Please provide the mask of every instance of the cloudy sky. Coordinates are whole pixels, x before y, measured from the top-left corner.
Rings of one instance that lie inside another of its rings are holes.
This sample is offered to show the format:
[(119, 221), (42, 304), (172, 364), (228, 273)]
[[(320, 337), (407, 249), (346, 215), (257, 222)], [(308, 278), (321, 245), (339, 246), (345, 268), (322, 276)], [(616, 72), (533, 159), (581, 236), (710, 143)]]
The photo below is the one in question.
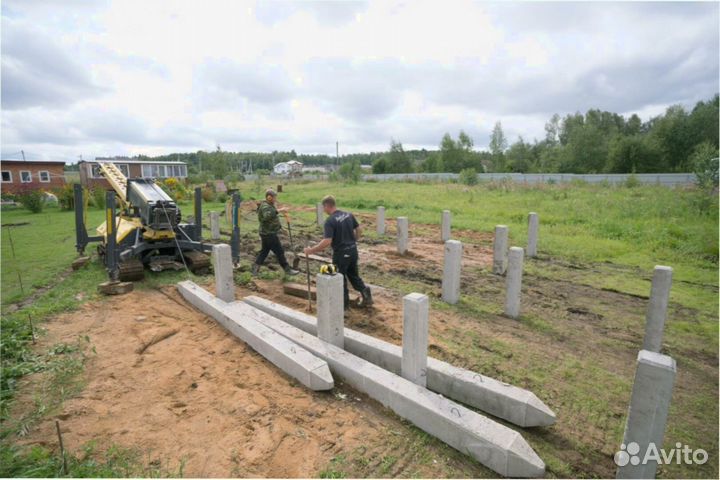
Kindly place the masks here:
[(156, 154), (213, 149), (266, 151), (295, 149), (299, 153), (334, 153), (337, 139), (343, 153), (387, 150), (391, 137), (404, 143), (405, 148), (436, 148), (444, 132), (468, 131), (479, 150), (487, 147), (492, 126), (500, 119), (510, 140), (542, 138), (544, 122), (552, 115), (597, 108), (649, 118), (675, 102), (689, 106), (718, 92), (718, 3), (494, 3), (461, 1), (327, 2), (176, 0), (61, 1), (3, 0), (2, 9), (2, 158), (17, 158), (21, 149), (31, 158), (72, 160), (110, 155)]

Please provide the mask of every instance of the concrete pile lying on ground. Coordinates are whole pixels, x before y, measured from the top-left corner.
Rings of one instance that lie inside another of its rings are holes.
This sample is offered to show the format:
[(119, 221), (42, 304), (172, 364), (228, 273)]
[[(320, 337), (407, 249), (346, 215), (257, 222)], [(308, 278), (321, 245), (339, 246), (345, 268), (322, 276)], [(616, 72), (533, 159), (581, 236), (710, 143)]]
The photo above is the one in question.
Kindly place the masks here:
[[(235, 325), (259, 324), (281, 335), (294, 345), (327, 362), (334, 375), (378, 401), (415, 425), (476, 460), (501, 475), (513, 477), (535, 477), (544, 475), (545, 467), (543, 462), (519, 433), (440, 395), (436, 394), (397, 375), (243, 302), (224, 302), (191, 282), (182, 282), (177, 286), (182, 295), (195, 306), (230, 329)], [(275, 337), (265, 335), (251, 337), (262, 340)], [(286, 365), (281, 360), (276, 365), (282, 368)]]
[[(472, 371), (457, 367), (428, 356), (427, 363), (427, 388), (448, 397), (481, 410), (487, 413), (522, 427), (545, 426), (555, 424), (556, 414), (532, 392), (499, 381)], [(345, 327), (344, 345), (347, 351), (396, 374), (401, 374), (402, 347)], [(306, 314), (257, 296), (244, 297), (244, 302), (313, 335), (317, 334), (317, 321), (315, 317)]]

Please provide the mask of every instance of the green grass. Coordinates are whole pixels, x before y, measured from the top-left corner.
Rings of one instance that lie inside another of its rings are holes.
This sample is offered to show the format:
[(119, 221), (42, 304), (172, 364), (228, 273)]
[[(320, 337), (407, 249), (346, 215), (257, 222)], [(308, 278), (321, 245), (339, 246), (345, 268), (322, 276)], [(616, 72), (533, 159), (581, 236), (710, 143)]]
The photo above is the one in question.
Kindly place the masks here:
[(143, 458), (143, 454), (137, 450), (112, 446), (101, 452), (92, 442), (85, 445), (78, 454), (66, 454), (67, 474), (63, 472), (63, 460), (59, 454), (54, 454), (45, 448), (37, 446), (21, 449), (4, 444), (0, 444), (0, 478), (48, 478), (63, 477), (86, 478), (129, 478), (133, 477), (154, 478), (183, 478), (183, 461), (175, 468), (160, 461)]
[[(674, 266), (676, 279), (717, 285), (716, 270), (718, 256), (717, 201), (707, 208), (701, 192), (679, 190), (656, 186), (642, 186), (634, 188), (582, 185), (540, 185), (532, 186), (512, 185), (506, 189), (496, 189), (486, 184), (471, 187), (454, 184), (426, 184), (377, 182), (351, 185), (326, 183), (300, 183), (286, 185), (279, 201), (294, 204), (315, 205), (325, 194), (334, 193), (341, 209), (371, 213), (379, 206), (385, 206), (387, 219), (408, 215), (410, 223), (439, 224), (442, 209), (451, 209), (453, 228), (489, 232), (498, 224), (509, 225), (511, 242), (522, 246), (526, 243), (528, 211), (539, 212), (541, 229), (539, 249), (543, 253), (589, 262), (610, 262), (650, 269), (658, 263)], [(311, 220), (312, 212), (302, 216)]]
[[(597, 291), (609, 290), (644, 297), (649, 294), (653, 265), (662, 264), (674, 267), (670, 317), (665, 334), (667, 349), (678, 361), (679, 381), (692, 381), (690, 391), (676, 387), (666, 437), (711, 451), (710, 463), (717, 461), (717, 428), (692, 412), (710, 412), (709, 421), (717, 419), (717, 381), (705, 381), (712, 357), (717, 375), (718, 323), (718, 259), (717, 198), (710, 202), (698, 192), (650, 186), (632, 188), (580, 185), (527, 186), (487, 184), (471, 187), (454, 184), (373, 183), (354, 184), (287, 183), (279, 201), (297, 206), (313, 206), (327, 193), (336, 195), (341, 209), (373, 214), (377, 205), (385, 205), (387, 219), (406, 214), (412, 224), (438, 224), (442, 209), (453, 211), (453, 228), (491, 233), (497, 223), (509, 225), (512, 245), (526, 245), (528, 211), (540, 213), (540, 259), (525, 261), (525, 278), (541, 291), (546, 279), (562, 292), (565, 285), (585, 285)], [(621, 374), (607, 367), (598, 353), (575, 349), (583, 333), (570, 331), (554, 315), (553, 305), (525, 310), (517, 323), (517, 332), (542, 342), (549, 350), (538, 350), (514, 337), (483, 335), (472, 326), (502, 323), (502, 285), (487, 272), (472, 272), (477, 282), (464, 290), (460, 303), (451, 307), (432, 296), (432, 309), (455, 314), (462, 320), (437, 339), (453, 358), (496, 378), (526, 387), (557, 408), (563, 424), (551, 429), (529, 429), (523, 433), (547, 464), (548, 476), (573, 477), (596, 471), (590, 462), (607, 462), (621, 438), (632, 379), (631, 371)], [(3, 313), (0, 340), (2, 371), (0, 413), (3, 437), (23, 431), (23, 425), (56, 411), (59, 405), (82, 388), (81, 369), (93, 348), (80, 337), (75, 343), (54, 345), (46, 352), (33, 351), (28, 314), (41, 336), (43, 320), (97, 298), (96, 285), (107, 277), (97, 260), (61, 281), (56, 280), (75, 257), (73, 213), (50, 209), (36, 216), (24, 210), (3, 211), (3, 224), (30, 221), (30, 225), (2, 229), (2, 306), (24, 299), (40, 286), (52, 287), (17, 312)], [(388, 445), (338, 454), (318, 475), (324, 478), (391, 475), (400, 468), (408, 476), (441, 476), (488, 475), (478, 464), (412, 426), (403, 435), (392, 438)], [(92, 446), (69, 456), (72, 476), (171, 476), (179, 472), (143, 460), (140, 453), (111, 447), (103, 452)], [(19, 449), (5, 440), (0, 441), (0, 473), (6, 476), (61, 476), (57, 455), (43, 449)], [(604, 327), (615, 333), (641, 326), (643, 311), (587, 300), (590, 311), (604, 315)], [(8, 407), (20, 378), (34, 372), (46, 382), (25, 417), (8, 419)], [(389, 273), (363, 265), (367, 280), (402, 293), (432, 290), (423, 280)], [(314, 210), (293, 212), (293, 232), (300, 246), (308, 234), (318, 235)], [(152, 288), (186, 278), (186, 272), (146, 273), (146, 279), (135, 288)], [(668, 466), (663, 476), (714, 476), (718, 465), (687, 468)], [(241, 220), (241, 233), (254, 240), (258, 223), (250, 211)], [(609, 337), (598, 339), (597, 348), (621, 353), (628, 344)], [(88, 222), (91, 232), (102, 220), (102, 210), (89, 209)], [(259, 198), (252, 182), (241, 185), (244, 199)], [(262, 270), (261, 279), (280, 279), (283, 272)], [(205, 203), (202, 211), (225, 211), (221, 203)], [(238, 285), (251, 281), (246, 270), (235, 274)], [(180, 203), (185, 217), (192, 214), (192, 203)], [(567, 451), (574, 451), (582, 460), (568, 458)], [(15, 248), (15, 259), (9, 245), (10, 234)], [(221, 214), (222, 230), (230, 228)], [(373, 229), (366, 230), (367, 237), (376, 238)], [(490, 247), (490, 235), (481, 243)], [(25, 291), (19, 289), (18, 271)]]
[[(61, 272), (69, 268), (72, 261), (77, 255), (75, 243), (74, 212), (64, 211), (49, 206), (43, 213), (32, 214), (22, 209), (2, 211), (2, 224), (29, 222), (28, 226), (2, 227), (2, 244), (0, 269), (2, 269), (2, 305), (16, 302), (25, 297), (34, 289), (53, 284)], [(103, 210), (89, 208), (87, 216), (89, 235), (94, 235), (94, 228), (103, 222)], [(94, 251), (94, 243), (88, 246), (88, 252)]]

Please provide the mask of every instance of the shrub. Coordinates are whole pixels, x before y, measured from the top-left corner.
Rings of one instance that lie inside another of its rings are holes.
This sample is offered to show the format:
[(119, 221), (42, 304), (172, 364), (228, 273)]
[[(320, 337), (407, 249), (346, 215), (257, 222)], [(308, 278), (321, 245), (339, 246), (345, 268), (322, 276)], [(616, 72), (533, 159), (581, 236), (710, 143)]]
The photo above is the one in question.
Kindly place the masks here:
[(173, 195), (172, 195), (175, 201), (178, 202), (185, 200), (187, 197), (186, 191), (184, 190), (176, 190)]
[(99, 209), (105, 209), (106, 204), (105, 201), (106, 194), (106, 190), (102, 188), (95, 188), (91, 191), (90, 204)]
[(211, 202), (215, 201), (216, 195), (216, 194), (213, 188), (205, 186), (202, 190), (202, 197), (203, 201), (207, 202)]
[(191, 184), (204, 184), (208, 181), (211, 180), (212, 176), (207, 172), (201, 172), (194, 175), (192, 175), (188, 176), (188, 182)]
[(227, 193), (223, 192), (217, 195), (217, 201), (223, 203), (224, 203), (227, 201), (228, 197)]
[(44, 193), (39, 190), (29, 190), (18, 195), (18, 199), (21, 204), (32, 213), (38, 213), (42, 212), (44, 204)]
[(228, 187), (237, 183), (240, 182), (244, 181), (245, 179), (244, 175), (238, 172), (234, 172), (225, 176), (224, 179), (225, 182)]
[(628, 188), (634, 188), (639, 186), (640, 182), (636, 175), (633, 173), (628, 176), (628, 177), (625, 182), (625, 186)]
[(697, 183), (701, 188), (709, 190), (718, 187), (718, 170), (719, 166), (718, 151), (709, 141), (698, 145), (690, 157), (690, 161), (697, 179)]
[(353, 183), (357, 183), (361, 178), (361, 169), (359, 161), (354, 161), (342, 164), (339, 170), (339, 174), (346, 182)]
[(69, 183), (61, 187), (54, 190), (54, 192), (58, 199), (59, 206), (61, 210), (74, 210), (74, 184)]
[(469, 185), (477, 185), (478, 181), (477, 171), (473, 168), (468, 168), (460, 171), (459, 176), (459, 180), (462, 184)]

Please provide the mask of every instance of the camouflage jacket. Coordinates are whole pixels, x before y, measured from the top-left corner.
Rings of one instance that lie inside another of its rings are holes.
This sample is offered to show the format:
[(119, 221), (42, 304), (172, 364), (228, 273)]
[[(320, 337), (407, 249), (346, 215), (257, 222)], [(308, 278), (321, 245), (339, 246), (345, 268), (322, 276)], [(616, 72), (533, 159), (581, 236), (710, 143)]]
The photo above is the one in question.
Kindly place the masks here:
[(260, 205), (257, 211), (259, 223), (259, 235), (266, 235), (277, 234), (281, 230), (281, 226), (277, 209), (271, 204), (265, 200)]

